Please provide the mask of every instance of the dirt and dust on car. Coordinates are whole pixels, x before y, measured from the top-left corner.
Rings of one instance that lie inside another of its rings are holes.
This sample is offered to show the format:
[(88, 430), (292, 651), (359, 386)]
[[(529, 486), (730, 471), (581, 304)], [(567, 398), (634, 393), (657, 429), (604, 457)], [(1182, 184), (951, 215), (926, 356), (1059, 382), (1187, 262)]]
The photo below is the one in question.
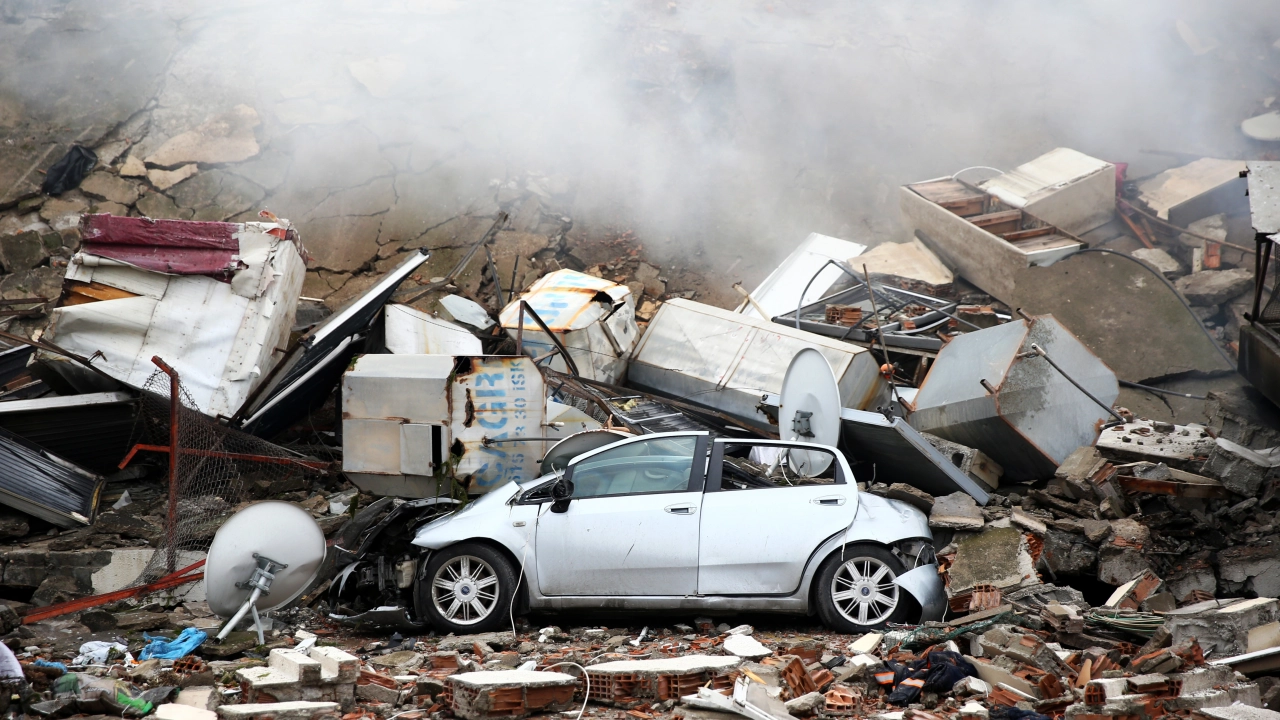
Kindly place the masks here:
[[(1006, 175), (924, 181), (899, 188), (912, 240), (869, 246), (813, 232), (752, 290), (733, 282), (717, 305), (674, 290), (622, 235), (609, 241), (616, 258), (588, 264), (540, 245), (532, 257), (508, 256), (512, 217), (500, 211), (453, 253), (414, 248), (360, 281), (345, 303), (326, 308), (303, 295), (309, 250), (292, 222), (268, 213), (238, 223), (85, 215), (56, 293), (18, 306), (13, 322), (46, 322), (35, 337), (6, 331), (0, 395), (0, 531), (12, 540), (0, 550), (0, 625), (21, 669), (17, 704), (44, 717), (112, 711), (178, 719), (176, 705), (236, 717), (509, 717), (567, 711), (629, 718), (859, 716), (923, 718), (1261, 717), (1280, 701), (1280, 572), (1273, 561), (1280, 421), (1269, 397), (1269, 289), (1220, 277), (1221, 265), (1170, 279), (1132, 245), (1145, 237), (1177, 250), (1210, 230), (1157, 234), (1172, 207), (1190, 215), (1241, 202), (1226, 181), (1177, 199), (1081, 153), (1056, 151)], [(232, 579), (210, 546), (232, 518), (263, 499), (292, 503), (326, 540), (303, 579), (278, 556), (294, 547), (255, 547), (252, 527), (232, 545), (252, 560)], [(1251, 221), (1266, 259), (1271, 241), (1267, 164), (1249, 163)], [(1232, 308), (1244, 293), (1255, 306), (1245, 324), (1206, 326), (1208, 300)], [(265, 613), (229, 623), (218, 598), (258, 590)], [(1118, 317), (1092, 305), (1122, 289), (1139, 297)], [(1232, 254), (1199, 239), (1189, 256), (1229, 263)], [(1238, 361), (1251, 386), (1218, 372)], [(1140, 323), (1164, 324), (1133, 349)], [(1200, 368), (1201, 376), (1170, 375), (1169, 367)]]

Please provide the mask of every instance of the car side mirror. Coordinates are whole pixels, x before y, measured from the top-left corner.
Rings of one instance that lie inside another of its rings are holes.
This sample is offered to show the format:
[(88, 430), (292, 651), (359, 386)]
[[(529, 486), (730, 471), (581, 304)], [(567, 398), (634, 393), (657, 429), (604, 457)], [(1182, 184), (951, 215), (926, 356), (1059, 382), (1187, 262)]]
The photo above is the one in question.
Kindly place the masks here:
[(563, 513), (567, 511), (573, 494), (573, 483), (561, 475), (556, 481), (551, 489), (551, 494), (553, 501), (550, 511), (556, 513)]

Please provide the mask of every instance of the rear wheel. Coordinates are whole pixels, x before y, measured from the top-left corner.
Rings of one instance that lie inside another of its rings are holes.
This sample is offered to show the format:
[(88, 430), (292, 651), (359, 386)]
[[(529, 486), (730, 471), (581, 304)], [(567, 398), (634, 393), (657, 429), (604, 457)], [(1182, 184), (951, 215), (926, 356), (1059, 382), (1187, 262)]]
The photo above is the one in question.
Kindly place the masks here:
[(418, 588), (418, 604), (432, 625), (442, 631), (462, 634), (488, 632), (506, 623), (516, 585), (516, 573), (511, 564), (501, 553), (485, 545), (476, 543), (463, 543), (441, 550), (430, 557)]
[(815, 579), (817, 611), (824, 624), (836, 632), (857, 633), (883, 628), (886, 624), (904, 622), (912, 604), (908, 601), (907, 594), (894, 580), (905, 571), (902, 564), (887, 548), (868, 544), (858, 544), (847, 547), (828, 558), (820, 568)]

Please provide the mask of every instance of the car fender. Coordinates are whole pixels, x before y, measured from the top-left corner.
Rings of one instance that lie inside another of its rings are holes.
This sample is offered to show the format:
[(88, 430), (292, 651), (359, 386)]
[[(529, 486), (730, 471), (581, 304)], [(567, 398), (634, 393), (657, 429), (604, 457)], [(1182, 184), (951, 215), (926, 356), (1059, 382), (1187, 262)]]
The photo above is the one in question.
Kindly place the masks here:
[(515, 505), (509, 503), (510, 498), (522, 489), (514, 483), (509, 483), (491, 491), (458, 511), (440, 518), (421, 527), (415, 534), (412, 544), (432, 552), (466, 540), (480, 540), (498, 544), (505, 548), (509, 554), (523, 564), (525, 559), (532, 557), (532, 546), (539, 505)]
[[(927, 517), (923, 512), (909, 504), (860, 491), (857, 496), (857, 505), (853, 519), (846, 530), (827, 539), (812, 556), (803, 577), (799, 594), (809, 602), (812, 598), (811, 588), (818, 569), (829, 556), (847, 545), (863, 542), (870, 542), (885, 546), (891, 546), (905, 540), (922, 539), (933, 541)], [(919, 596), (912, 587), (902, 586), (921, 602), (922, 607), (935, 601), (924, 585), (915, 582), (916, 589), (921, 591), (924, 597)]]

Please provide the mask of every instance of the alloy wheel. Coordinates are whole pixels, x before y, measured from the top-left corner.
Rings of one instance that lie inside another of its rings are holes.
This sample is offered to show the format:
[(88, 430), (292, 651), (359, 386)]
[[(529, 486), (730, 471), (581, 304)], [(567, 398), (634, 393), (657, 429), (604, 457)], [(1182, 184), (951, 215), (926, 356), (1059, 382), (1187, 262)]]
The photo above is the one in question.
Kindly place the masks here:
[(431, 584), (431, 597), (436, 611), (447, 620), (462, 625), (476, 624), (488, 617), (496, 608), (499, 594), (498, 579), (494, 569), (484, 560), (472, 555), (461, 555), (446, 562), (437, 570)]
[(899, 604), (899, 588), (895, 582), (896, 574), (880, 560), (870, 557), (857, 557), (844, 562), (836, 572), (831, 583), (831, 597), (838, 612), (848, 620), (859, 625), (875, 625), (886, 621)]

